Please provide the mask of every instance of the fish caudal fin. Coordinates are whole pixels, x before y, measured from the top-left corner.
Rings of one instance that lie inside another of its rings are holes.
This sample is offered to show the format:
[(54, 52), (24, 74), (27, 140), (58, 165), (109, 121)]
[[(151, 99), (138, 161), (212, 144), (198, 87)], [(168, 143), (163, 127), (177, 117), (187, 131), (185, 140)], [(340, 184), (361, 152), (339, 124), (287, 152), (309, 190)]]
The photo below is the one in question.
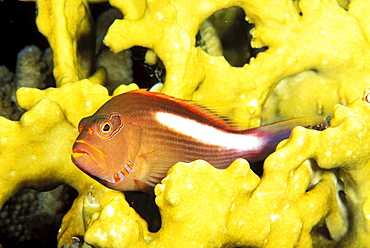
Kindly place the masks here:
[(254, 162), (263, 160), (270, 154), (275, 151), (277, 145), (283, 140), (289, 138), (293, 128), (297, 126), (310, 127), (312, 120), (308, 117), (301, 118), (297, 118), (266, 125), (262, 126), (253, 129), (247, 130), (259, 137), (261, 141), (261, 145), (259, 150), (255, 157), (250, 158), (248, 162)]

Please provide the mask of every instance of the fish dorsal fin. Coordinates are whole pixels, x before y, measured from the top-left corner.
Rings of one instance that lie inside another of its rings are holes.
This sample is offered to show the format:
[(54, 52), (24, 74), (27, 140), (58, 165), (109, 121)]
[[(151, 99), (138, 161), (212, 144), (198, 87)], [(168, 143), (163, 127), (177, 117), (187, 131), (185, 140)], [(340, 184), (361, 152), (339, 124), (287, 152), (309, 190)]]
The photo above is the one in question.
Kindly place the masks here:
[(231, 117), (234, 110), (233, 103), (229, 101), (209, 100), (195, 101), (182, 99), (173, 97), (162, 93), (156, 92), (150, 92), (142, 89), (127, 92), (133, 94), (139, 94), (143, 96), (146, 96), (155, 98), (174, 103), (195, 114), (202, 117), (207, 123), (213, 126), (227, 130), (239, 130), (240, 128), (236, 121), (234, 121)]
[(206, 111), (212, 114), (217, 118), (222, 120), (222, 121), (228, 126), (223, 129), (237, 131), (243, 129), (239, 121), (234, 118), (234, 112), (236, 108), (234, 103), (230, 101), (210, 100), (196, 100), (191, 102), (195, 103), (194, 104)]

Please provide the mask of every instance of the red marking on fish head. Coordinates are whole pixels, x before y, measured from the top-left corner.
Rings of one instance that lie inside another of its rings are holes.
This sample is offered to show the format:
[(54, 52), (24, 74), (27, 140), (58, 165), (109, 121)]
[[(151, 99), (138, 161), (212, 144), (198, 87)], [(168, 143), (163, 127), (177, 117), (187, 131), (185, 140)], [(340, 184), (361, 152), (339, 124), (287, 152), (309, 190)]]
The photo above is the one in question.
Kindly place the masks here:
[(80, 133), (75, 142), (73, 147), (72, 160), (75, 165), (84, 172), (98, 180), (99, 179), (111, 181), (114, 174), (122, 165), (122, 161), (127, 160), (127, 143), (126, 145), (123, 135), (124, 119), (120, 114), (113, 112), (103, 115), (98, 112), (95, 115), (82, 119), (78, 129)]
[(111, 180), (106, 180), (99, 178), (94, 178), (102, 184), (109, 188), (116, 190), (123, 191), (138, 191), (147, 192), (149, 193), (153, 191), (153, 187), (141, 181), (137, 180), (137, 176), (135, 172), (135, 171), (130, 172), (128, 173), (123, 168), (122, 170), (117, 172), (113, 174)]

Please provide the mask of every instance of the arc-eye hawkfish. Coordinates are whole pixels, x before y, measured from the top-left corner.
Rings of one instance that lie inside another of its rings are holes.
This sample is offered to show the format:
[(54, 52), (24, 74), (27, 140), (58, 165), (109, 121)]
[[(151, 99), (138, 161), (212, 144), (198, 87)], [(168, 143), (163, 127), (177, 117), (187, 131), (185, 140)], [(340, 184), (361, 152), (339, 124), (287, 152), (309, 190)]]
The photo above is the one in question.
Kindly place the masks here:
[(192, 102), (171, 97), (161, 93), (150, 92), (143, 90), (135, 90), (114, 97), (106, 103), (92, 116), (82, 119), (79, 125), (79, 135), (73, 147), (72, 160), (77, 167), (101, 183), (110, 188), (123, 191), (149, 191), (166, 176), (167, 172), (171, 166), (178, 162), (189, 162), (199, 159), (206, 160), (215, 167), (221, 169), (227, 168), (236, 158), (244, 158), (251, 162), (259, 161), (264, 159), (275, 150), (276, 146), (280, 141), (289, 137), (292, 129), (296, 126), (309, 126), (309, 118), (298, 118), (241, 131), (234, 128), (230, 123), (211, 111)]

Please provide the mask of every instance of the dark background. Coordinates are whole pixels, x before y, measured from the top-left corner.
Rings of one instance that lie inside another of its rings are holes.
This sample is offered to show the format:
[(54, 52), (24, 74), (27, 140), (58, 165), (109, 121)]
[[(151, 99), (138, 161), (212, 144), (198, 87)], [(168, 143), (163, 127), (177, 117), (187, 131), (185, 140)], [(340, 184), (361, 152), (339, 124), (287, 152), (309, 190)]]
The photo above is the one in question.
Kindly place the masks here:
[(0, 65), (5, 65), (9, 70), (14, 72), (17, 58), (17, 53), (26, 46), (33, 44), (44, 50), (48, 45), (47, 41), (43, 35), (37, 31), (35, 20), (36, 16), (36, 4), (33, 2), (20, 2), (16, 0), (0, 0), (0, 28), (1, 32), (0, 45)]

